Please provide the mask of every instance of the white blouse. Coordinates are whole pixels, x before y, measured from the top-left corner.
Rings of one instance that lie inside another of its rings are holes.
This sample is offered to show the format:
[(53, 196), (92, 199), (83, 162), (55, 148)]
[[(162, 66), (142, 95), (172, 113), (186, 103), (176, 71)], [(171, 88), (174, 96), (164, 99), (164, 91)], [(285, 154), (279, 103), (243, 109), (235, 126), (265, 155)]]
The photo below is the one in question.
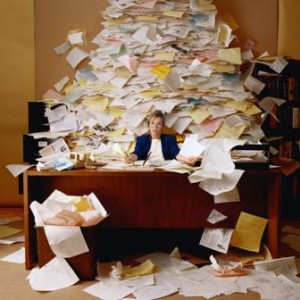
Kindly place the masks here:
[(162, 154), (162, 149), (161, 140), (159, 139), (152, 139), (151, 147), (150, 150), (151, 154), (149, 158), (149, 159), (154, 160), (164, 160), (163, 153)]

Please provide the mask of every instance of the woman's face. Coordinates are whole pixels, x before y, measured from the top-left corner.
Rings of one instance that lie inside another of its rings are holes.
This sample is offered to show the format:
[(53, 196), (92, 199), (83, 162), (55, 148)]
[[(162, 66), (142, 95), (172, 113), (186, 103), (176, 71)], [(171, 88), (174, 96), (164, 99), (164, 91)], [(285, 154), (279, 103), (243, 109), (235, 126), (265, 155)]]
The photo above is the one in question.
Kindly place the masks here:
[(153, 117), (150, 119), (149, 126), (150, 134), (152, 138), (158, 139), (160, 138), (163, 126), (163, 122), (162, 118), (158, 117)]

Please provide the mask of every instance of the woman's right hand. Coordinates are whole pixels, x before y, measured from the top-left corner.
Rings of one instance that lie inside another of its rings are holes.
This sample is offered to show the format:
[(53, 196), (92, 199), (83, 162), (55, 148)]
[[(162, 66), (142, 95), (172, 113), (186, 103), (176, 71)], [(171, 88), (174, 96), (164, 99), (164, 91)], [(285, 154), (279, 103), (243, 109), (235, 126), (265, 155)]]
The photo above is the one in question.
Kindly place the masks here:
[(135, 155), (133, 154), (129, 154), (131, 155), (125, 155), (123, 158), (123, 162), (129, 164), (133, 164), (135, 160)]

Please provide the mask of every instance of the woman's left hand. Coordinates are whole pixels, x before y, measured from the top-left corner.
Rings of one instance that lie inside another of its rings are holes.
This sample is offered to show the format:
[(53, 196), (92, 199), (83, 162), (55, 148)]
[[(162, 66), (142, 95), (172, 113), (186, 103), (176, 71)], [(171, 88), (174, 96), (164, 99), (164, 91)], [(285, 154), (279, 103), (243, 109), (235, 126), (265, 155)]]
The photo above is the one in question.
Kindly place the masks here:
[(196, 157), (187, 157), (186, 159), (186, 163), (191, 166), (194, 166), (195, 164), (198, 160), (198, 158)]

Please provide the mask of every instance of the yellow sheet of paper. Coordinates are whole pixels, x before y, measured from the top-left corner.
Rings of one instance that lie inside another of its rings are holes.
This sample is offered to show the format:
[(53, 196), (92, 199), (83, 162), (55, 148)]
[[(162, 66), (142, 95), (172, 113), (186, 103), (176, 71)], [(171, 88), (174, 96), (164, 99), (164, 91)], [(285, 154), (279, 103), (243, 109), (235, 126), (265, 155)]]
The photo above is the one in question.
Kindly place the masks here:
[(127, 149), (127, 152), (130, 153), (134, 151), (135, 146), (136, 142), (134, 141), (135, 142), (131, 142)]
[(171, 72), (171, 68), (166, 65), (162, 64), (160, 64), (155, 66), (151, 69), (151, 73), (155, 75), (159, 78), (162, 79), (166, 78), (169, 73)]
[(238, 101), (231, 99), (230, 99), (226, 101), (226, 105), (231, 106), (233, 108), (237, 111), (245, 112), (250, 106), (251, 105), (253, 105), (247, 100)]
[(232, 236), (231, 243), (232, 246), (246, 250), (255, 252), (259, 252), (262, 236), (268, 221), (267, 219), (253, 215), (249, 214), (250, 213), (241, 212), (237, 223)]
[(65, 94), (67, 94), (73, 91), (75, 87), (73, 84), (69, 84), (65, 86), (63, 91), (64, 91)]
[(197, 87), (199, 87), (195, 84), (192, 85), (191, 83), (191, 85), (183, 83), (181, 85), (183, 89), (183, 90), (187, 91), (192, 90), (197, 90)]
[(257, 114), (262, 112), (263, 111), (259, 108), (252, 102), (250, 100), (236, 101), (232, 99), (231, 99), (226, 102), (226, 105), (233, 107), (236, 111), (240, 111), (244, 113), (248, 116), (256, 115)]
[(233, 72), (235, 71), (235, 67), (232, 65), (226, 64), (222, 64), (212, 63), (210, 64), (213, 69), (218, 72), (222, 73), (226, 72), (227, 73)]
[(225, 11), (221, 11), (223, 12), (220, 12), (220, 15), (223, 20), (229, 25), (232, 30), (232, 31), (236, 30), (239, 26), (235, 19), (234, 18), (231, 14)]
[(257, 106), (253, 104), (247, 108), (245, 112), (246, 115), (248, 116), (252, 116), (257, 114), (262, 113), (262, 110), (257, 107)]
[(217, 7), (213, 4), (203, 0), (199, 0), (199, 3), (201, 10), (215, 10), (216, 8)]
[(75, 206), (77, 212), (88, 211), (88, 210), (92, 210), (93, 208), (92, 204), (90, 200), (87, 196), (84, 196), (76, 198), (70, 202)]
[(87, 137), (93, 135), (94, 135), (94, 131), (92, 130), (83, 130), (85, 131), (81, 131), (75, 132), (73, 133), (74, 137)]
[(240, 48), (229, 48), (225, 49), (222, 49), (218, 50), (218, 59), (234, 64), (238, 65), (242, 64), (241, 56), (241, 52)]
[(155, 53), (154, 58), (156, 60), (162, 60), (170, 62), (173, 62), (175, 57), (175, 52), (173, 51), (160, 51)]
[(118, 118), (122, 116), (125, 112), (125, 110), (123, 109), (110, 106), (108, 109), (109, 109), (109, 112), (113, 117)]
[(95, 91), (104, 92), (111, 91), (117, 88), (115, 86), (111, 84), (106, 84), (108, 85), (94, 85), (93, 88)]
[(203, 122), (204, 120), (210, 116), (210, 112), (208, 110), (200, 108), (197, 108), (190, 111), (190, 115), (194, 121), (195, 123), (199, 124)]
[(140, 93), (140, 95), (146, 98), (150, 98), (151, 99), (157, 96), (160, 96), (162, 93), (160, 89), (158, 88), (155, 89), (145, 90)]
[(13, 228), (9, 226), (0, 226), (0, 239), (6, 238), (10, 236), (14, 235), (20, 232), (22, 232), (22, 230), (20, 229)]
[(126, 17), (122, 17), (120, 18), (108, 18), (106, 22), (107, 22), (108, 25), (115, 25), (125, 23), (132, 20), (130, 19), (132, 18)]
[(105, 110), (108, 104), (108, 97), (104, 97), (106, 96), (102, 97), (95, 97), (85, 98), (82, 102), (82, 104), (86, 105), (88, 107), (92, 110), (102, 112)]
[(231, 128), (227, 125), (224, 123), (223, 123), (220, 128), (214, 136), (214, 138), (222, 138), (237, 139), (241, 136), (244, 131), (246, 127), (246, 125), (241, 123), (235, 125)]
[(85, 78), (81, 78), (77, 81), (80, 86), (85, 86), (87, 84), (88, 80)]
[(152, 260), (148, 260), (143, 263), (137, 266), (129, 268), (124, 268), (123, 273), (124, 276), (127, 277), (133, 277), (145, 275), (152, 274), (157, 270), (154, 269), (156, 269), (155, 265), (150, 261)]
[(119, 137), (123, 135), (126, 129), (124, 128), (120, 128), (120, 129), (113, 131), (112, 131), (106, 134), (108, 135), (105, 136), (110, 137)]
[(221, 24), (219, 27), (218, 42), (219, 45), (226, 45), (228, 42), (231, 35), (232, 29), (228, 26), (230, 25), (225, 24)]
[(185, 14), (184, 13), (183, 11), (178, 11), (170, 10), (172, 11), (167, 11), (163, 13), (163, 15), (171, 17), (179, 18), (183, 18), (181, 17)]

